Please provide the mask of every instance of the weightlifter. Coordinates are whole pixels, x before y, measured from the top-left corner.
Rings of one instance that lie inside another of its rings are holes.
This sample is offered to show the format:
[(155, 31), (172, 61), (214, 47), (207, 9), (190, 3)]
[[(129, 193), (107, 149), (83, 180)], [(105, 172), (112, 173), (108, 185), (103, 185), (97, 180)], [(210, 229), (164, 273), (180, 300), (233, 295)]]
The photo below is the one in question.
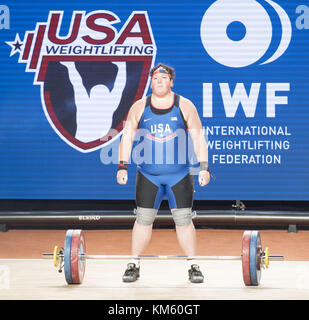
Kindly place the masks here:
[[(185, 159), (178, 159), (174, 152), (184, 146), (183, 135), (190, 136), (196, 157), (200, 165), (199, 178), (199, 185), (206, 186), (210, 180), (207, 145), (203, 134), (202, 125), (197, 110), (191, 101), (177, 94), (172, 91), (175, 75), (174, 69), (163, 64), (159, 64), (150, 70), (152, 94), (135, 102), (129, 111), (119, 148), (119, 160), (117, 178), (118, 184), (126, 184), (128, 179), (127, 167), (136, 133), (141, 131), (145, 133), (143, 142), (144, 152), (151, 155), (151, 161), (145, 161), (137, 165), (136, 188), (136, 219), (132, 233), (132, 256), (140, 256), (147, 246), (151, 238), (153, 223), (164, 195), (168, 200), (170, 209), (175, 223), (177, 238), (182, 249), (187, 257), (189, 280), (194, 283), (200, 283), (204, 281), (204, 277), (198, 265), (189, 258), (196, 255), (196, 237), (192, 211), (194, 187), (193, 176), (187, 151)], [(136, 258), (129, 262), (122, 278), (124, 282), (134, 282), (140, 277), (140, 260)], [(156, 161), (162, 157), (164, 161)]]

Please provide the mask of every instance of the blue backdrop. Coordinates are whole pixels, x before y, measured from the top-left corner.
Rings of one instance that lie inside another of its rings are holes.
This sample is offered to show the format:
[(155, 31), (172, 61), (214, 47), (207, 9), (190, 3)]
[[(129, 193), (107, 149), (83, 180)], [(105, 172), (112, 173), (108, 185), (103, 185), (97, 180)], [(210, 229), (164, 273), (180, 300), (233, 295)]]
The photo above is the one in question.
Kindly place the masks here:
[[(191, 100), (198, 110), (209, 143), (209, 162), (216, 179), (204, 188), (199, 187), (195, 178), (195, 200), (309, 200), (308, 144), (309, 100), (309, 8), (296, 1), (289, 0), (271, 1), (242, 0), (238, 1), (219, 0), (187, 1), (86, 1), (11, 1), (0, 7), (0, 144), (1, 148), (0, 167), (0, 197), (6, 199), (135, 199), (135, 163), (129, 165), (129, 181), (124, 187), (116, 183), (117, 164), (111, 163), (116, 160), (123, 121), (130, 105), (137, 99), (150, 93), (148, 71), (155, 63), (162, 62), (175, 68), (176, 72), (174, 91)], [(79, 141), (76, 137), (76, 92), (67, 68), (58, 62), (63, 60), (74, 61), (88, 95), (92, 87), (101, 83), (112, 89), (116, 82), (114, 61), (127, 62), (126, 85), (118, 109), (114, 112), (111, 125), (116, 135), (109, 136), (107, 140)], [(102, 68), (105, 77), (101, 82), (95, 78)]]

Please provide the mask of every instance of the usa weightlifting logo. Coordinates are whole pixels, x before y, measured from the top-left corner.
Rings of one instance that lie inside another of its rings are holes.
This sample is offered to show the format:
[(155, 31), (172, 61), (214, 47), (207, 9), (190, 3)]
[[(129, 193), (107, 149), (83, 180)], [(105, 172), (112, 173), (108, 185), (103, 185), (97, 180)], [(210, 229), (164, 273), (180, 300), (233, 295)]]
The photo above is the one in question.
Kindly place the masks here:
[(74, 11), (72, 16), (69, 30), (66, 36), (60, 36), (62, 23), (64, 11), (50, 11), (47, 23), (37, 23), (35, 30), (26, 32), (23, 41), (16, 35), (15, 40), (6, 42), (11, 48), (11, 55), (19, 53), (19, 63), (27, 63), (26, 72), (35, 72), (34, 85), (41, 85), (41, 100), (45, 114), (51, 126), (60, 137), (71, 146), (82, 152), (89, 152), (101, 148), (117, 138), (123, 128), (126, 117), (130, 107), (135, 101), (143, 97), (147, 90), (149, 82), (149, 71), (153, 64), (156, 54), (156, 47), (147, 13), (143, 11), (133, 11), (119, 31), (114, 27), (121, 21), (114, 12), (100, 10), (87, 13), (83, 11)]
[[(236, 68), (245, 67), (257, 63), (261, 65), (270, 63), (282, 56), (289, 46), (291, 39), (292, 29), (290, 20), (284, 9), (275, 2), (271, 0), (264, 0), (276, 13), (280, 21), (282, 35), (278, 46), (273, 54), (267, 59), (263, 61), (263, 57), (271, 45), (274, 32), (271, 19), (269, 14), (263, 5), (255, 0), (239, 0), (235, 1), (225, 0), (217, 0), (207, 9), (202, 19), (200, 31), (201, 39), (203, 45), (209, 56), (217, 62), (225, 66)], [(236, 36), (232, 36), (232, 28), (237, 30)]]

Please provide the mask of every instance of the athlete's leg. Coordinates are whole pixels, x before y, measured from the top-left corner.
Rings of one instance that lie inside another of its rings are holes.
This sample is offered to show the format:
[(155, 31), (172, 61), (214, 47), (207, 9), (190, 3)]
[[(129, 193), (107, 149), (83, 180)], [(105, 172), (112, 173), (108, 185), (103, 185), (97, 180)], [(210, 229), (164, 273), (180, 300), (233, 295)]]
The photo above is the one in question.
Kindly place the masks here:
[(146, 248), (151, 238), (153, 223), (155, 219), (158, 209), (162, 199), (164, 191), (162, 187), (158, 183), (156, 184), (152, 177), (137, 171), (136, 182), (136, 203), (137, 209), (135, 210), (136, 214), (136, 221), (135, 221), (132, 233), (132, 255), (140, 255)]
[[(148, 245), (151, 238), (153, 225), (163, 193), (162, 188), (151, 181), (151, 177), (147, 176), (147, 177), (139, 171), (137, 171), (136, 182), (136, 205), (137, 207), (135, 211), (136, 215), (136, 220), (133, 227), (131, 241), (131, 252), (133, 256), (141, 255)], [(138, 258), (133, 258), (128, 265), (123, 277), (123, 282), (131, 282), (135, 281), (139, 278), (140, 268), (140, 262)]]
[(169, 203), (175, 224), (176, 228), (177, 238), (181, 247), (186, 255), (190, 256), (195, 255), (196, 247), (196, 237), (195, 228), (192, 219), (193, 215), (192, 211), (194, 187), (193, 182), (193, 175), (189, 173), (184, 172), (184, 176), (179, 180), (171, 186), (170, 185), (166, 186)]
[(171, 186), (166, 187), (170, 206), (176, 228), (177, 238), (180, 245), (185, 254), (188, 258), (187, 260), (189, 269), (188, 272), (190, 281), (196, 283), (201, 283), (205, 278), (199, 269), (198, 265), (194, 264), (193, 260), (189, 258), (196, 255), (196, 231), (192, 219), (194, 215), (192, 211), (194, 190), (193, 175), (188, 173), (180, 180)]
[(180, 245), (186, 256), (190, 257), (191, 256), (195, 256), (196, 254), (196, 234), (194, 225), (192, 221), (187, 225), (183, 226), (176, 225), (176, 232), (178, 241)]
[(134, 226), (132, 232), (132, 255), (136, 256), (141, 254), (145, 250), (149, 243), (151, 238), (153, 225), (141, 225), (135, 221)]
[(156, 209), (140, 207), (137, 207), (136, 212), (137, 217), (132, 231), (132, 255), (136, 256), (141, 254), (146, 248), (151, 238), (152, 232), (153, 222), (156, 216), (158, 210)]
[[(149, 175), (146, 176), (137, 170), (136, 183), (136, 205), (137, 207), (135, 211), (136, 215), (136, 220), (133, 227), (131, 243), (132, 247), (131, 252), (133, 256), (141, 255), (148, 245), (151, 238), (153, 224), (164, 193), (164, 188), (156, 182), (156, 185)], [(123, 276), (123, 281), (128, 282), (136, 281), (139, 277), (140, 267), (140, 263), (138, 258), (133, 258)]]

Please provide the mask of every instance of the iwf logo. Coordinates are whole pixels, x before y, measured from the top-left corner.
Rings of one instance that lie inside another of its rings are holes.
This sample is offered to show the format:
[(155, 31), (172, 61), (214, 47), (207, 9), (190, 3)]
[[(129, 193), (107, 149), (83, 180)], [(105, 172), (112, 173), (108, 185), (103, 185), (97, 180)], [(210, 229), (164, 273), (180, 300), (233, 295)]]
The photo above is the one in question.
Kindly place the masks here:
[(35, 72), (34, 84), (41, 85), (41, 100), (45, 114), (50, 124), (57, 134), (69, 145), (82, 152), (89, 152), (97, 149), (113, 141), (121, 133), (130, 106), (138, 99), (142, 98), (147, 89), (149, 78), (149, 71), (155, 59), (156, 48), (147, 12), (133, 12), (119, 31), (113, 26), (121, 21), (113, 12), (99, 10), (87, 14), (83, 11), (74, 11), (69, 30), (66, 36), (60, 36), (61, 27), (63, 16), (63, 11), (50, 11), (47, 23), (38, 23), (34, 31), (26, 31), (23, 42), (17, 33), (15, 40), (5, 42), (12, 48), (11, 56), (19, 52), (19, 63), (27, 63), (26, 72)]
[[(282, 36), (277, 49), (265, 62), (262, 58), (270, 46), (272, 41), (273, 31), (272, 22), (269, 14), (263, 6), (255, 0), (239, 0), (235, 1), (225, 0), (217, 0), (208, 8), (203, 17), (200, 30), (202, 43), (208, 54), (217, 62), (225, 66), (237, 68), (241, 67), (245, 67), (257, 62), (260, 64), (266, 64), (275, 61), (285, 52), (289, 45), (291, 38), (291, 23), (287, 14), (281, 6), (271, 0), (264, 0), (274, 9), (280, 20)], [(237, 29), (237, 34), (234, 38), (229, 35), (229, 30), (233, 29)]]

